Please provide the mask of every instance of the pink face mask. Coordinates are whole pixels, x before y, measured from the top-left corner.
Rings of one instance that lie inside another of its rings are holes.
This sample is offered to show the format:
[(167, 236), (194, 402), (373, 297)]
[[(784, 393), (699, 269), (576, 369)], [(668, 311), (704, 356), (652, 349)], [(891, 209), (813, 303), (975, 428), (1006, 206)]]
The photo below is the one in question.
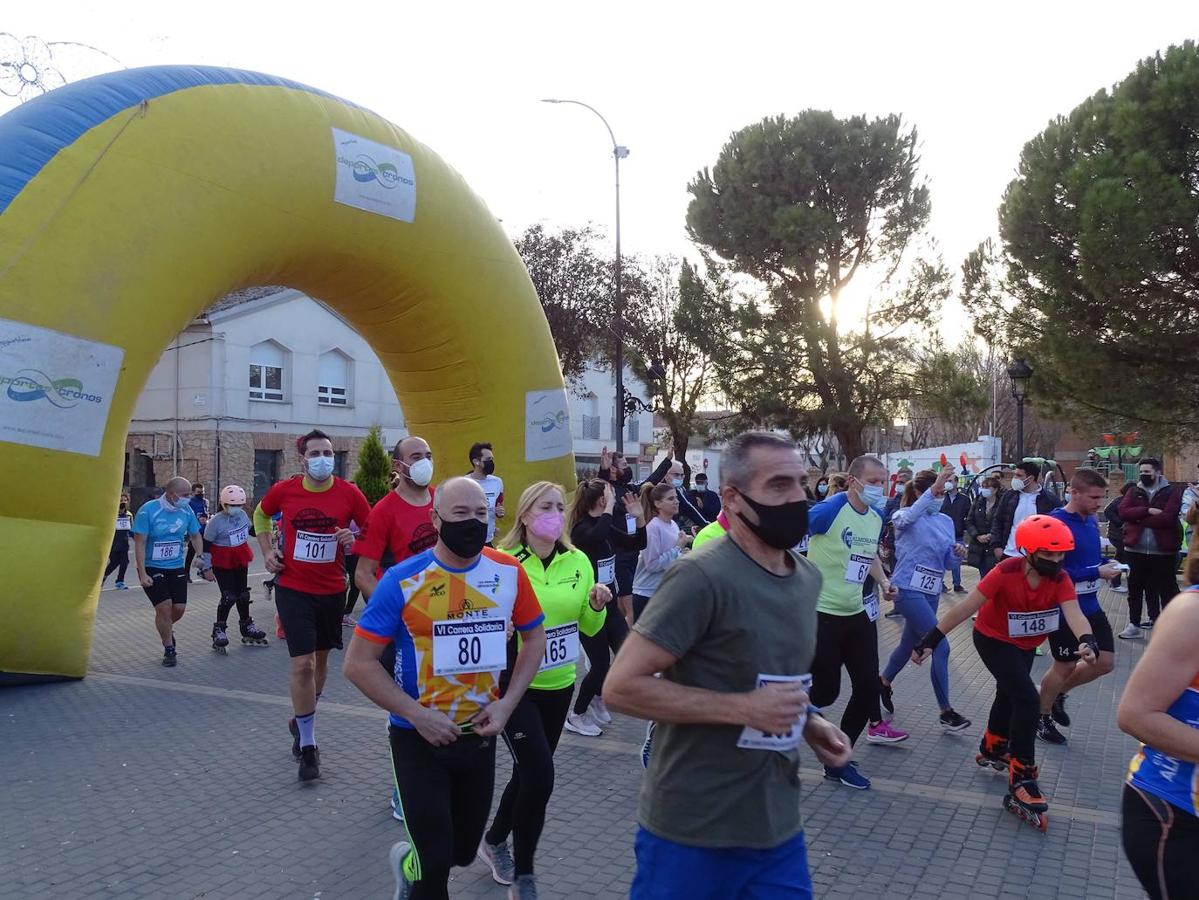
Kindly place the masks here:
[(536, 515), (529, 527), (531, 533), (542, 540), (555, 541), (559, 539), (563, 533), (565, 518), (562, 512), (547, 512)]

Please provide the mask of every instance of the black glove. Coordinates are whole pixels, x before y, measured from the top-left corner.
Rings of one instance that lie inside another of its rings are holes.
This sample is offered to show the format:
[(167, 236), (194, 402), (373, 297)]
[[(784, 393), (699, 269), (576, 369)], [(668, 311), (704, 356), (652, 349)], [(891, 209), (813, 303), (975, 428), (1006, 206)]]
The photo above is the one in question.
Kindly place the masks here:
[(1096, 659), (1098, 659), (1100, 648), (1093, 634), (1088, 633), (1082, 636), (1077, 640), (1080, 648), (1084, 645), (1088, 646), (1090, 648)]
[(925, 650), (934, 650), (945, 638), (945, 634), (940, 631), (938, 627), (934, 626), (921, 638), (919, 642), (913, 649), (913, 654), (922, 655)]

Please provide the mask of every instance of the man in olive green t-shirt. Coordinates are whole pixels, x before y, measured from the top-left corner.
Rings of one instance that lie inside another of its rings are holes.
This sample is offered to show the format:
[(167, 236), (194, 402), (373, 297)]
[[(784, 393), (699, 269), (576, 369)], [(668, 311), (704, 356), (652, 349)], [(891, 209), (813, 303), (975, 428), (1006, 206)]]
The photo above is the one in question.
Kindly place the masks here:
[(852, 750), (844, 733), (810, 709), (806, 690), (815, 645), (817, 600), (822, 580), (816, 568), (790, 550), (807, 530), (807, 502), (800, 482), (806, 471), (794, 444), (775, 434), (747, 433), (732, 439), (724, 453), (722, 500), (729, 533), (672, 564), (647, 609), (627, 639), (604, 684), (608, 707), (658, 722), (654, 748), (641, 793), (636, 851), (638, 866), (630, 897), (746, 896), (786, 886), (786, 896), (811, 897), (800, 810), (799, 743), (805, 739), (821, 763), (844, 766)]

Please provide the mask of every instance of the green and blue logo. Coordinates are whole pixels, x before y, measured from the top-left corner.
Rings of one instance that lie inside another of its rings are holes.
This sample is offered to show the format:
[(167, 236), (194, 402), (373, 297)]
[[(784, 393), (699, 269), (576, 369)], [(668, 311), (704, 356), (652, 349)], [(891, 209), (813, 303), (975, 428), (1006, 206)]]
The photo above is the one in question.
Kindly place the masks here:
[(82, 381), (76, 378), (53, 378), (40, 370), (23, 369), (11, 376), (0, 376), (0, 386), (6, 386), (6, 396), (11, 400), (24, 403), (44, 400), (53, 406), (62, 409), (70, 409), (81, 403), (103, 403), (103, 397), (87, 392)]

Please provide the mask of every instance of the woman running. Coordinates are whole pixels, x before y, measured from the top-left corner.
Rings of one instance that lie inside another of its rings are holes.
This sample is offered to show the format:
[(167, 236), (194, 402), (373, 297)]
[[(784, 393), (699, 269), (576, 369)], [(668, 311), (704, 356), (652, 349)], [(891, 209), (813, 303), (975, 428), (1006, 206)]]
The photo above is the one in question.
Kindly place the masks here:
[[(610, 482), (593, 478), (578, 489), (570, 515), (570, 540), (591, 562), (596, 583), (605, 585), (616, 596), (616, 550), (636, 552), (646, 547), (645, 523), (639, 499), (632, 495), (626, 497), (625, 508), (628, 515), (636, 518), (637, 526), (631, 535), (623, 521), (618, 528), (614, 522), (615, 492)], [(618, 651), (629, 629), (615, 602), (608, 609), (603, 629), (594, 636), (581, 635), (580, 641), (591, 665), (580, 686), (572, 711), (567, 717), (565, 729), (584, 736), (602, 735), (602, 727), (613, 722), (602, 700), (602, 687), (610, 666), (611, 657)]]
[(1008, 791), (1003, 806), (1043, 830), (1047, 827), (1047, 802), (1040, 790), (1035, 755), (1035, 735), (1039, 712), (1039, 692), (1030, 675), (1035, 648), (1060, 627), (1062, 616), (1078, 640), (1080, 657), (1089, 664), (1098, 660), (1098, 645), (1079, 606), (1072, 580), (1062, 569), (1065, 552), (1074, 548), (1074, 537), (1065, 523), (1047, 515), (1033, 514), (1016, 528), (1015, 543), (1022, 556), (1008, 558), (998, 563), (970, 594), (947, 613), (921, 640), (912, 652), (912, 660), (920, 665), (954, 628), (978, 612), (972, 638), (980, 658), (996, 681), (996, 693), (976, 763), (1010, 773)]
[(250, 520), (244, 509), (247, 497), (244, 489), (236, 485), (228, 485), (219, 492), (220, 511), (208, 520), (203, 533), (205, 555), (209, 557), (215, 578), (221, 591), (221, 597), (212, 633), (212, 648), (223, 653), (229, 642), (227, 634), (227, 615), (236, 604), (239, 616), (239, 627), (242, 643), (266, 646), (266, 634), (254, 624), (249, 612), (250, 591), (247, 585), (248, 567), (254, 556), (248, 541)]
[[(947, 485), (956, 477), (953, 467), (945, 467), (939, 475), (931, 470), (921, 470), (905, 486), (900, 507), (892, 516), (895, 533), (896, 561), (891, 583), (898, 587), (899, 595), (895, 605), (904, 618), (905, 626), (900, 641), (880, 677), (880, 700), (889, 713), (894, 713), (891, 684), (909, 660), (912, 649), (936, 623), (944, 573), (955, 561), (966, 557), (965, 547), (956, 542), (953, 519), (940, 511)], [(972, 724), (952, 708), (949, 697), (949, 645), (941, 642), (934, 651), (930, 676), (940, 712), (940, 723), (947, 732), (960, 732)]]
[[(564, 491), (559, 485), (543, 481), (529, 486), (521, 496), (513, 529), (501, 540), (499, 548), (516, 556), (528, 575), (545, 616), (546, 647), (542, 666), (508, 720), (503, 735), (514, 760), (512, 775), (502, 794), (494, 820), (479, 848), (479, 856), (488, 864), (497, 883), (511, 885), (508, 896), (513, 900), (536, 897), (534, 857), (554, 783), (553, 755), (560, 738), (574, 689), (580, 634), (595, 635), (604, 627), (606, 608), (613, 596), (605, 585), (595, 583), (592, 566), (585, 553), (573, 547), (565, 534)], [(507, 840), (511, 834), (514, 854), (509, 854)], [(510, 663), (514, 659), (515, 641), (510, 646)]]
[(1183, 574), (1191, 584), (1162, 610), (1158, 630), (1129, 678), (1118, 709), (1118, 727), (1144, 744), (1131, 762), (1123, 794), (1122, 837), (1124, 851), (1141, 884), (1153, 900), (1194, 897), (1199, 886), (1199, 653), (1199, 585), (1199, 560), (1192, 551)]
[(646, 547), (639, 553), (633, 584), (633, 618), (635, 622), (645, 608), (661, 581), (667, 566), (681, 555), (683, 549), (691, 545), (692, 537), (681, 531), (673, 518), (678, 515), (679, 505), (677, 490), (671, 485), (646, 483), (642, 486), (640, 497), (641, 505), (648, 520), (646, 527)]

